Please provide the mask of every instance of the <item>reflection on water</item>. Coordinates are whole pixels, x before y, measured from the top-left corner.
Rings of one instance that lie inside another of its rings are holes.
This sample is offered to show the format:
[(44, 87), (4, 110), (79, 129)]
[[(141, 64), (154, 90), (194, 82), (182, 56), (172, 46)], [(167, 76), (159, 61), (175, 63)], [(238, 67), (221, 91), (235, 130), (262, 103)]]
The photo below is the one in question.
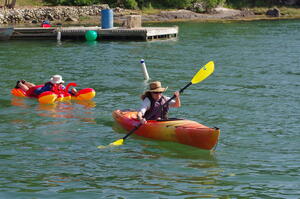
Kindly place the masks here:
[[(95, 118), (91, 117), (90, 116), (94, 113), (89, 109), (96, 107), (96, 103), (92, 101), (85, 101), (73, 100), (75, 101), (58, 102), (54, 104), (42, 104), (37, 102), (37, 104), (34, 109), (36, 110), (36, 114), (39, 116), (43, 117), (64, 118), (76, 118), (81, 120), (85, 122), (90, 122), (95, 123)], [(11, 102), (12, 106), (17, 106), (23, 108), (33, 108), (25, 102), (29, 99), (16, 97), (12, 97)]]
[(26, 105), (25, 100), (24, 98), (12, 96), (11, 103), (11, 105), (20, 107), (24, 108), (28, 108), (29, 106)]

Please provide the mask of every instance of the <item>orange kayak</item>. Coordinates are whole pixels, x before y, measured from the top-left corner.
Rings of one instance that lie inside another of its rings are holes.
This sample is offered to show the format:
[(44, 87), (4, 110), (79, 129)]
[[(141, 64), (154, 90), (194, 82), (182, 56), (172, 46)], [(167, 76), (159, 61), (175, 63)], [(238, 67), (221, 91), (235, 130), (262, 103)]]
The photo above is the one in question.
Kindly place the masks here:
[[(172, 119), (168, 120), (148, 120), (146, 124), (140, 126), (134, 133), (140, 136), (157, 140), (170, 141), (176, 142), (187, 145), (207, 150), (213, 149), (217, 144), (220, 133), (220, 130), (217, 128), (210, 128), (197, 122), (189, 120), (183, 119)], [(139, 124), (139, 120), (137, 118), (137, 111), (119, 110), (115, 110), (112, 114), (115, 121), (123, 128), (128, 131), (132, 130), (136, 126)]]

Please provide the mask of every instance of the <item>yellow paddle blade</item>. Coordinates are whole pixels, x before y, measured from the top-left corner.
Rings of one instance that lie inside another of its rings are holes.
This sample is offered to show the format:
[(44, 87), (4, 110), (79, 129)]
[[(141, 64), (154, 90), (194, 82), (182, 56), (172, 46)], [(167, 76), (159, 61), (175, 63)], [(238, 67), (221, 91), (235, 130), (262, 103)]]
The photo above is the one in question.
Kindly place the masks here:
[(120, 139), (114, 142), (109, 144), (111, 146), (118, 146), (123, 144), (124, 140), (125, 139)]
[(103, 149), (109, 147), (115, 146), (119, 146), (123, 144), (124, 140), (125, 139), (120, 139), (116, 141), (112, 143), (111, 143), (107, 146), (100, 145), (96, 148)]
[(211, 61), (209, 62), (203, 67), (198, 71), (191, 81), (192, 84), (194, 84), (198, 83), (202, 81), (212, 74), (214, 71), (214, 63), (215, 62)]

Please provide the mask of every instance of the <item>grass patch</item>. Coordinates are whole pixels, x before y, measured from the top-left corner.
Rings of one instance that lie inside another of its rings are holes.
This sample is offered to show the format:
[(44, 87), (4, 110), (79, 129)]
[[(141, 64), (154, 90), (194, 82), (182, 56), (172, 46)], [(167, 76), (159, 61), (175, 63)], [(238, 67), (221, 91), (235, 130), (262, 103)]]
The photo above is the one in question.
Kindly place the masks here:
[(176, 9), (160, 9), (148, 8), (144, 8), (141, 10), (142, 14), (149, 15), (159, 14), (160, 12), (165, 11), (176, 11)]
[(280, 10), (282, 14), (292, 16), (300, 16), (300, 9), (298, 8), (292, 8), (282, 7), (278, 9)]
[(44, 2), (42, 1), (44, 0), (17, 0), (16, 2), (16, 6), (43, 6), (48, 5)]
[(89, 20), (93, 17), (87, 16), (80, 16), (79, 19), (79, 21)]

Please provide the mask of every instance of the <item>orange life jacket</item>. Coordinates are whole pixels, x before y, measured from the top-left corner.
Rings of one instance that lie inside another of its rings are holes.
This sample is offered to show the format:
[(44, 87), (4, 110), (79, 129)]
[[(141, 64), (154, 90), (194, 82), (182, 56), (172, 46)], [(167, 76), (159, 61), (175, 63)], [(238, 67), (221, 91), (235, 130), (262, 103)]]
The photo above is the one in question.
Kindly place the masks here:
[(62, 95), (66, 93), (66, 91), (63, 85), (61, 84), (54, 84), (50, 82), (49, 82), (52, 86), (52, 87), (51, 91), (58, 95)]

